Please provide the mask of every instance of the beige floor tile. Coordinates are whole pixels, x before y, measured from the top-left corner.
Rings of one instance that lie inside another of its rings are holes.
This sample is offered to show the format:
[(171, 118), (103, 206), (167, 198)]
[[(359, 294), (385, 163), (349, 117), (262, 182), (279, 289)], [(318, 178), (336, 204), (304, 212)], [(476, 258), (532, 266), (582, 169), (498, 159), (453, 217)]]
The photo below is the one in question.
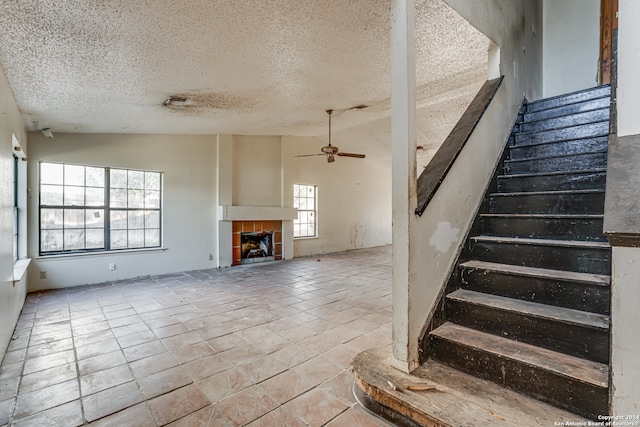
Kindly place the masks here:
[(27, 393), (19, 395), (16, 402), (14, 417), (18, 419), (23, 418), (27, 416), (71, 401), (80, 398), (78, 383), (75, 379), (47, 387)]
[(12, 425), (14, 427), (57, 427), (61, 426), (70, 427), (80, 426), (84, 424), (80, 400), (75, 400), (68, 403), (54, 407), (27, 417), (15, 420)]
[(167, 351), (163, 353), (158, 354), (132, 362), (129, 365), (136, 378), (141, 378), (167, 369), (179, 365), (173, 354)]
[(203, 379), (197, 383), (198, 388), (206, 395), (210, 402), (215, 403), (223, 399), (249, 387), (254, 384), (242, 367), (238, 367), (227, 370)]
[(305, 427), (306, 425), (282, 408), (277, 408), (256, 420), (252, 422), (247, 425), (249, 427), (271, 427), (275, 426), (298, 427)]
[(80, 389), (83, 396), (87, 396), (107, 389), (133, 380), (133, 377), (129, 368), (127, 365), (121, 365), (80, 377)]
[(155, 419), (160, 425), (164, 425), (179, 419), (192, 413), (210, 404), (209, 400), (205, 397), (195, 385), (192, 384), (173, 391), (153, 399), (148, 402)]
[(93, 373), (125, 364), (126, 361), (121, 351), (118, 350), (113, 352), (108, 353), (92, 357), (78, 361), (78, 368), (80, 375), (88, 375)]
[(182, 387), (192, 383), (192, 379), (187, 375), (181, 366), (178, 366), (138, 379), (138, 383), (144, 395), (145, 399), (151, 399), (158, 396)]
[(288, 370), (280, 374), (267, 380), (260, 385), (265, 391), (279, 403), (283, 404), (313, 388), (316, 384), (303, 375), (292, 370)]
[(264, 415), (277, 407), (278, 403), (274, 399), (270, 397), (262, 387), (258, 386), (253, 386), (223, 400), (217, 403), (214, 407), (219, 411), (236, 426), (242, 426)]
[(94, 421), (108, 415), (113, 414), (143, 401), (142, 395), (136, 384), (132, 381), (82, 398), (82, 404), (84, 409), (85, 417), (88, 421)]
[(285, 404), (284, 409), (310, 426), (321, 426), (323, 425), (346, 410), (347, 406), (340, 400), (321, 389), (314, 389)]
[(327, 424), (327, 427), (391, 427), (391, 424), (368, 413), (359, 406), (353, 406), (343, 413)]

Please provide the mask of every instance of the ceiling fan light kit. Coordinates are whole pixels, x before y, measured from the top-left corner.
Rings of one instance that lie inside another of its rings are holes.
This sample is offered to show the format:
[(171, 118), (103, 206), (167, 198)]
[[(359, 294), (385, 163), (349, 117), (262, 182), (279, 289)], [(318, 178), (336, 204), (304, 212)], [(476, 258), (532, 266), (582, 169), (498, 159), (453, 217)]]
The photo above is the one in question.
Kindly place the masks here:
[(334, 111), (330, 109), (326, 111), (329, 116), (329, 126), (328, 141), (328, 145), (321, 148), (321, 153), (319, 154), (299, 155), (295, 157), (309, 157), (313, 156), (326, 155), (328, 164), (335, 162), (335, 156), (358, 158), (365, 158), (364, 154), (351, 153), (339, 152), (339, 148), (331, 144), (331, 116)]

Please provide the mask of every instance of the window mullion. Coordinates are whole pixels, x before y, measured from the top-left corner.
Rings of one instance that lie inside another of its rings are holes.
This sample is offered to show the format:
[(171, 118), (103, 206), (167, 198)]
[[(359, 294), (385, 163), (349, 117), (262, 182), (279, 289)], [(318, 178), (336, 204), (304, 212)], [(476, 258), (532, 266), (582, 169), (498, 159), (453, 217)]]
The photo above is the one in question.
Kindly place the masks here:
[(104, 200), (104, 240), (105, 250), (111, 250), (110, 234), (110, 224), (111, 220), (110, 209), (110, 168), (106, 166), (104, 177), (105, 181)]

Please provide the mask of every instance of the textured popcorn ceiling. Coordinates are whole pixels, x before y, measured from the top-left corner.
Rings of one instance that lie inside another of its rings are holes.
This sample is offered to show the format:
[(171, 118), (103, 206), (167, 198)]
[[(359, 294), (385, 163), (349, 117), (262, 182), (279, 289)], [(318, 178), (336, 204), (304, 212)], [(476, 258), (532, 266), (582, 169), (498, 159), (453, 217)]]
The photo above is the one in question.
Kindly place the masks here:
[[(0, 59), (29, 131), (50, 127), (56, 132), (184, 133), (191, 134), (210, 133), (326, 135), (326, 109), (334, 108), (335, 131), (352, 128), (368, 137), (367, 122), (378, 139), (388, 138), (390, 83), (389, 45), (390, 1), (368, 0), (6, 0), (0, 2)], [(440, 128), (452, 128), (451, 113), (459, 115), (486, 77), (486, 52), (490, 42), (441, 0), (417, 0), (417, 71), (419, 119), (429, 122), (420, 124), (419, 143), (427, 149)], [(184, 106), (161, 105), (171, 94), (190, 98)], [(365, 110), (342, 111), (359, 104), (371, 106)]]

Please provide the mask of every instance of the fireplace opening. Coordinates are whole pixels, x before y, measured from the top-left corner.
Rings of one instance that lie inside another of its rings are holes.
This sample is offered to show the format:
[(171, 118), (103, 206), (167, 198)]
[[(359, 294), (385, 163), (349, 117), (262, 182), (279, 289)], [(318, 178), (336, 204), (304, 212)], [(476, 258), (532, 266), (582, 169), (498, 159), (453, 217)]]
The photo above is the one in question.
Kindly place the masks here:
[(259, 262), (272, 261), (274, 260), (273, 247), (273, 232), (243, 232), (241, 235), (241, 263), (243, 264)]

